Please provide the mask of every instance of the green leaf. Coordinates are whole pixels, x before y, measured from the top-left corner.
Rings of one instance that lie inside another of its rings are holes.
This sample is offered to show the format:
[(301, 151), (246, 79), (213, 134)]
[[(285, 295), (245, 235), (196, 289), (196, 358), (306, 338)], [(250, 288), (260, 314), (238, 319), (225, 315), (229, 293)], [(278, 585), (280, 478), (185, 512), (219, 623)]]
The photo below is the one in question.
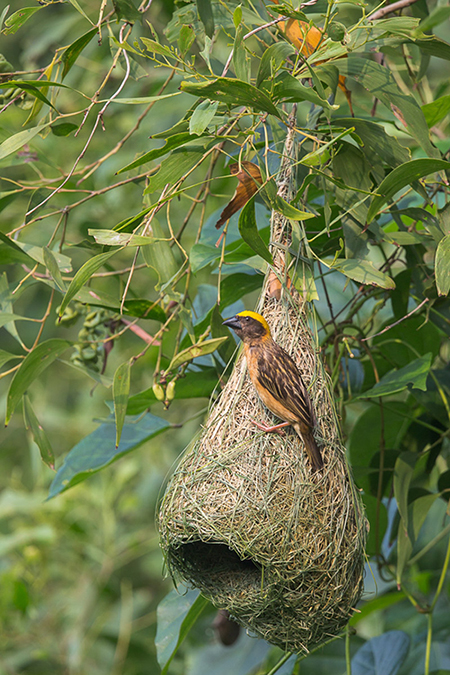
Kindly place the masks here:
[[(385, 531), (386, 531), (388, 522), (387, 513), (385, 504), (382, 501), (378, 507), (377, 504), (377, 497), (370, 494), (365, 490), (362, 496), (364, 504), (366, 517), (371, 525), (367, 536), (366, 549), (366, 554), (371, 557), (377, 553), (377, 544), (375, 532), (375, 528), (373, 525), (376, 521), (378, 514), (379, 532), (379, 537), (382, 538)], [(357, 621), (359, 614), (352, 617)]]
[(155, 242), (155, 237), (135, 235), (130, 233), (124, 233), (113, 230), (93, 229), (89, 229), (88, 234), (94, 238), (97, 244), (110, 246), (131, 247), (144, 246), (152, 244)]
[(213, 353), (222, 343), (229, 338), (226, 337), (217, 338), (208, 340), (194, 344), (178, 353), (172, 360), (166, 371), (172, 371), (195, 358)]
[(237, 273), (225, 277), (221, 282), (220, 291), (220, 309), (222, 310), (237, 301), (245, 295), (261, 288), (263, 281), (263, 276), (259, 274), (255, 274), (251, 275), (243, 273)]
[(78, 0), (69, 0), (70, 3), (88, 22), (92, 24), (93, 23), (85, 12), (82, 8), (78, 2)]
[(170, 58), (176, 58), (176, 53), (170, 48), (161, 44), (158, 42), (149, 38), (141, 37), (141, 40), (149, 52), (154, 53)]
[(270, 264), (273, 264), (273, 259), (269, 250), (258, 231), (255, 214), (255, 208), (254, 197), (252, 197), (243, 208), (239, 217), (239, 224), (238, 222), (239, 231), (243, 240), (251, 247), (253, 251), (259, 255)]
[(97, 270), (114, 255), (121, 249), (118, 249), (100, 254), (90, 259), (78, 270), (68, 288), (61, 304), (59, 312), (59, 317), (63, 314), (65, 309), (78, 292)]
[(45, 264), (53, 279), (58, 288), (63, 292), (65, 292), (66, 288), (65, 284), (62, 278), (61, 274), (56, 257), (51, 250), (44, 246), (43, 251), (43, 256)]
[(376, 269), (371, 261), (352, 259), (337, 259), (334, 263), (328, 263), (325, 261), (320, 261), (330, 269), (334, 269), (340, 272), (349, 278), (359, 283), (376, 286), (387, 289), (395, 289), (395, 282), (390, 276)]
[(258, 111), (266, 112), (280, 118), (281, 114), (266, 94), (247, 82), (236, 79), (220, 77), (213, 80), (200, 84), (193, 83), (185, 81), (180, 84), (180, 90), (202, 98), (208, 98), (212, 100), (222, 102), (227, 104), (231, 107), (246, 106)]
[(87, 32), (71, 44), (65, 51), (62, 56), (62, 62), (64, 65), (62, 75), (62, 81), (64, 79), (84, 49), (98, 32), (97, 26)]
[(381, 124), (368, 120), (364, 120), (350, 117), (333, 119), (333, 123), (338, 126), (354, 127), (356, 133), (363, 143), (363, 151), (370, 164), (373, 166), (380, 162), (380, 159), (391, 167), (395, 167), (409, 161), (411, 157), (409, 149), (401, 145), (395, 137), (387, 134), (384, 128)]
[(148, 187), (144, 190), (144, 194), (150, 194), (165, 187), (168, 184), (173, 185), (197, 164), (201, 161), (205, 153), (205, 149), (203, 145), (192, 145), (175, 149), (171, 153), (161, 164), (159, 171), (150, 177)]
[(349, 134), (355, 131), (354, 127), (350, 127), (342, 132), (331, 140), (318, 148), (318, 149), (305, 155), (299, 160), (301, 164), (308, 166), (313, 166), (322, 164), (326, 162), (329, 158), (330, 154), (328, 149), (332, 147), (337, 141)]
[(270, 208), (280, 213), (290, 220), (299, 221), (314, 218), (314, 214), (300, 210), (290, 204), (280, 196), (277, 193), (278, 190), (275, 181), (272, 179), (266, 183), (261, 193), (262, 197), (266, 200)]
[[(22, 251), (35, 261), (47, 267), (44, 255), (44, 248), (39, 247), (25, 242), (17, 241), (16, 244)], [(71, 259), (67, 256), (56, 251), (52, 251), (53, 255), (60, 270), (67, 273), (71, 271), (72, 269)]]
[(114, 377), (112, 390), (113, 396), (115, 416), (116, 426), (116, 449), (119, 445), (126, 414), (130, 387), (130, 375), (132, 360), (128, 360), (120, 365), (115, 372)]
[(416, 39), (413, 44), (417, 45), (422, 52), (431, 56), (434, 56), (446, 60), (450, 60), (450, 44), (444, 41), (433, 35), (431, 38), (420, 39)]
[(172, 136), (167, 139), (164, 145), (160, 148), (155, 149), (148, 152), (116, 172), (120, 174), (124, 172), (135, 168), (159, 158), (159, 157), (163, 156), (173, 149), (180, 147), (197, 138), (190, 133), (180, 133)]
[(423, 112), (428, 126), (430, 128), (432, 127), (442, 120), (448, 113), (450, 109), (450, 94), (448, 94), (439, 98), (432, 102), (421, 106)]
[(142, 254), (147, 265), (155, 270), (159, 277), (158, 286), (170, 280), (178, 271), (178, 265), (175, 259), (172, 249), (168, 240), (164, 238), (164, 233), (161, 226), (156, 219), (153, 219), (150, 226), (150, 234), (153, 235), (153, 245), (142, 248)]
[(51, 130), (54, 135), (58, 137), (65, 137), (74, 131), (78, 130), (78, 125), (71, 123), (66, 123), (54, 124), (51, 126)]
[(427, 155), (435, 158), (439, 152), (431, 145), (428, 127), (421, 109), (413, 97), (400, 91), (391, 72), (387, 69), (374, 61), (351, 55), (346, 59), (340, 59), (334, 62), (340, 73), (354, 79), (375, 96), (390, 110), (402, 118), (408, 130), (421, 146)]
[(213, 13), (211, 5), (211, 0), (197, 0), (197, 6), (199, 17), (203, 24), (205, 28), (206, 35), (210, 38), (212, 38), (214, 33), (215, 26)]
[(16, 84), (18, 88), (20, 88), (34, 97), (47, 105), (49, 105), (52, 109), (56, 111), (55, 107), (41, 91), (36, 87), (34, 83), (21, 82)]
[[(245, 82), (250, 82), (251, 70), (250, 62), (243, 38), (246, 31), (243, 24), (239, 24), (237, 27), (233, 50), (232, 60), (234, 71), (238, 80)], [(237, 9), (241, 9), (239, 5)]]
[[(14, 360), (19, 358), (21, 357), (17, 355), (6, 351), (2, 349), (0, 349), (0, 368), (7, 363), (12, 360)], [(14, 315), (16, 319), (22, 317), (16, 317), (18, 316)], [(1, 319), (2, 318), (0, 314), (0, 321)], [(0, 322), (0, 326), (1, 328), (1, 324)]]
[[(218, 376), (215, 367), (201, 367), (196, 371), (188, 371), (184, 377), (177, 380), (175, 392), (175, 399), (209, 398), (218, 384)], [(128, 401), (127, 415), (135, 415), (141, 413), (157, 401), (152, 388), (150, 388), (130, 397)]]
[(157, 631), (155, 641), (158, 662), (162, 670), (161, 675), (166, 675), (171, 662), (185, 638), (209, 602), (195, 590), (189, 590), (182, 596), (174, 589), (159, 603), (157, 610)]
[(374, 197), (370, 205), (367, 216), (367, 223), (372, 222), (378, 212), (386, 202), (394, 196), (400, 190), (422, 177), (441, 171), (446, 171), (450, 170), (450, 162), (437, 159), (420, 158), (414, 159), (395, 168), (380, 184), (377, 188), (378, 196)]
[(450, 235), (447, 235), (442, 238), (438, 245), (436, 253), (435, 262), (436, 284), (439, 296), (443, 296), (448, 294), (450, 289)]
[(419, 457), (417, 453), (409, 452), (402, 452), (398, 457), (395, 464), (393, 485), (395, 498), (397, 502), (398, 511), (403, 522), (403, 526), (406, 531), (408, 530), (408, 522), (409, 518), (408, 507), (408, 495), (411, 482), (416, 464)]
[(189, 128), (190, 134), (202, 135), (214, 117), (218, 107), (218, 102), (213, 103), (209, 100), (205, 100), (196, 107), (190, 120)]
[(43, 342), (28, 353), (15, 374), (10, 386), (7, 398), (7, 407), (5, 423), (7, 426), (18, 403), (32, 382), (40, 376), (44, 370), (68, 348), (72, 343), (65, 340), (53, 338)]
[(352, 675), (396, 675), (402, 665), (406, 659), (410, 645), (410, 638), (405, 632), (398, 630), (391, 630), (378, 637), (375, 637), (369, 640), (360, 648), (352, 659), (351, 664), (351, 671)]
[(48, 438), (43, 428), (40, 424), (33, 410), (28, 396), (24, 393), (23, 400), (23, 406), (25, 426), (26, 428), (31, 430), (35, 442), (39, 449), (42, 460), (47, 466), (53, 470), (55, 469), (55, 460), (52, 448)]
[(190, 25), (183, 25), (180, 31), (180, 34), (178, 40), (178, 46), (183, 59), (189, 50), (193, 43), (195, 39), (195, 33)]
[(192, 246), (189, 257), (192, 271), (195, 274), (212, 262), (220, 258), (220, 251), (213, 246), (197, 243)]
[(415, 543), (416, 543), (419, 533), (431, 507), (439, 496), (439, 493), (431, 493), (414, 500), (414, 501), (408, 505), (408, 530), (405, 530), (402, 519), (399, 524), (397, 543), (397, 565), (396, 574), (397, 584), (400, 585), (405, 567), (410, 557)]
[(41, 124), (37, 126), (20, 132), (6, 139), (0, 146), (0, 161), (14, 153), (27, 144), (46, 127), (52, 123), (47, 123), (45, 124)]
[(38, 11), (42, 8), (40, 7), (24, 7), (14, 13), (4, 21), (5, 28), (2, 30), (5, 35), (16, 33), (19, 28)]
[[(281, 41), (270, 46), (263, 54), (259, 67), (256, 80), (256, 86), (259, 87), (264, 80), (273, 78), (278, 70), (279, 70), (288, 57), (295, 52), (295, 48), (289, 42)], [(299, 82), (296, 79), (295, 82)]]
[(131, 23), (137, 20), (142, 20), (142, 13), (138, 11), (132, 0), (113, 0), (113, 5), (119, 21), (123, 18), (127, 21)]
[(282, 71), (274, 80), (274, 93), (273, 95), (275, 100), (283, 100), (287, 102), (295, 102), (308, 101), (326, 110), (333, 110), (339, 107), (336, 105), (331, 105), (326, 98), (319, 95), (313, 87), (303, 85), (294, 77), (286, 71)]
[(391, 395), (406, 390), (409, 384), (414, 388), (426, 391), (427, 387), (426, 384), (428, 375), (430, 371), (432, 359), (432, 354), (428, 353), (416, 359), (409, 364), (397, 370), (391, 371), (382, 377), (375, 386), (359, 395), (357, 398), (374, 398)]
[(50, 487), (49, 499), (81, 482), (170, 427), (169, 423), (163, 419), (147, 413), (144, 417), (126, 420), (123, 426), (121, 440), (117, 449), (115, 445), (116, 435), (116, 427), (113, 419), (106, 421), (71, 449), (57, 473)]

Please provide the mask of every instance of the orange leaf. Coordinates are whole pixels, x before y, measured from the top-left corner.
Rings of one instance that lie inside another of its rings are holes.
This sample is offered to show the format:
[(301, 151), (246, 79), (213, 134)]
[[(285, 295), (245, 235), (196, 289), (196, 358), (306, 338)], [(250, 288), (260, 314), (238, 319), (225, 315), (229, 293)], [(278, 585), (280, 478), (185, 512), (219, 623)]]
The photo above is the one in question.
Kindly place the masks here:
[(240, 163), (234, 163), (230, 165), (230, 172), (237, 177), (239, 182), (235, 193), (231, 201), (227, 204), (215, 226), (218, 229), (235, 213), (247, 203), (250, 199), (258, 190), (258, 184), (263, 183), (260, 171), (258, 166), (248, 161), (243, 161)]

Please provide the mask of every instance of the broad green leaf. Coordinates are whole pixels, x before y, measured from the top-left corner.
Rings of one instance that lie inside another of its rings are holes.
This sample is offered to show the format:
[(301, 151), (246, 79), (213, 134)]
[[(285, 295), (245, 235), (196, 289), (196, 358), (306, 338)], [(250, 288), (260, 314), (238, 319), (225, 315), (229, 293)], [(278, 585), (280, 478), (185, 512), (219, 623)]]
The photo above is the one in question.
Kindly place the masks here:
[(321, 146), (316, 150), (312, 152), (307, 154), (300, 159), (300, 163), (309, 166), (314, 166), (318, 164), (323, 164), (329, 159), (330, 155), (328, 149), (332, 147), (336, 142), (345, 136), (351, 133), (355, 130), (354, 127), (350, 127), (339, 134), (330, 141)]
[(131, 359), (121, 364), (115, 371), (112, 390), (113, 396), (115, 416), (116, 426), (116, 448), (118, 447), (126, 415), (130, 386), (130, 374), (132, 362)]
[(408, 531), (405, 530), (403, 520), (400, 521), (398, 530), (397, 545), (397, 563), (396, 576), (397, 584), (400, 585), (404, 571), (412, 552), (413, 548), (430, 509), (439, 495), (439, 493), (431, 493), (414, 500), (414, 501), (408, 505)]
[(131, 247), (144, 246), (152, 244), (155, 242), (155, 238), (151, 237), (136, 235), (129, 233), (123, 233), (113, 230), (93, 229), (89, 229), (88, 234), (93, 237), (98, 244), (112, 246)]
[(381, 183), (377, 188), (378, 196), (375, 196), (371, 202), (367, 216), (367, 223), (372, 222), (379, 210), (400, 190), (422, 177), (441, 171), (446, 171), (450, 170), (450, 162), (437, 159), (420, 158), (409, 161), (395, 168)]
[(236, 79), (220, 77), (204, 83), (198, 84), (185, 81), (181, 83), (180, 88), (183, 91), (198, 97), (205, 98), (225, 103), (233, 107), (246, 106), (262, 112), (266, 112), (280, 118), (281, 114), (266, 94), (247, 82)]
[(66, 122), (66, 123), (53, 124), (51, 127), (51, 130), (54, 135), (58, 137), (65, 137), (74, 131), (78, 130), (78, 125), (71, 123)]
[[(362, 496), (365, 509), (365, 514), (370, 524), (370, 528), (367, 536), (366, 547), (366, 554), (371, 557), (377, 553), (377, 544), (374, 524), (376, 521), (378, 513), (379, 533), (378, 549), (387, 527), (388, 521), (386, 506), (382, 501), (377, 508), (377, 497), (370, 495), (366, 489)], [(360, 615), (354, 615), (355, 620)]]
[(162, 45), (154, 40), (144, 37), (140, 37), (148, 52), (154, 53), (170, 58), (176, 58), (176, 53), (170, 48), (166, 46)]
[[(175, 392), (175, 399), (205, 398), (209, 398), (217, 385), (218, 381), (218, 377), (216, 369), (212, 367), (200, 367), (199, 371), (188, 371), (184, 377), (177, 380)], [(128, 398), (127, 415), (136, 415), (141, 413), (156, 402), (156, 399), (152, 388), (148, 389)]]
[(172, 371), (195, 358), (213, 353), (224, 341), (228, 339), (227, 337), (223, 337), (202, 341), (204, 342), (199, 342), (183, 350), (176, 355), (175, 356), (166, 370), (168, 371)]
[(274, 80), (274, 100), (283, 100), (287, 102), (295, 102), (308, 101), (326, 110), (333, 110), (339, 107), (336, 105), (331, 105), (326, 98), (319, 95), (313, 87), (303, 85), (294, 77), (286, 71), (282, 71)]
[(438, 293), (441, 296), (447, 295), (450, 290), (450, 235), (447, 235), (442, 238), (438, 245), (435, 260), (435, 266), (436, 282)]
[(173, 185), (197, 164), (200, 163), (205, 154), (205, 147), (202, 145), (192, 145), (175, 149), (171, 153), (161, 164), (159, 171), (150, 177), (148, 187), (144, 190), (144, 194), (150, 194), (165, 187), (168, 184)]
[(176, 590), (172, 590), (159, 604), (157, 610), (157, 631), (155, 641), (158, 662), (162, 670), (161, 675), (166, 675), (171, 662), (185, 638), (209, 602), (196, 590), (189, 590), (181, 596)]
[[(238, 80), (249, 83), (251, 75), (251, 66), (249, 57), (245, 46), (244, 35), (246, 31), (243, 24), (241, 22), (237, 27), (233, 50), (233, 55), (232, 60), (234, 71)], [(241, 9), (239, 5), (237, 9)]]
[(115, 445), (116, 435), (116, 426), (112, 418), (105, 422), (71, 449), (57, 473), (51, 485), (49, 493), (49, 499), (85, 480), (92, 475), (170, 427), (170, 423), (163, 419), (147, 413), (144, 417), (139, 417), (135, 420), (127, 419), (123, 426), (121, 440), (117, 449)]
[(38, 11), (42, 8), (40, 7), (25, 7), (15, 12), (5, 20), (3, 32), (5, 35), (12, 34), (16, 33), (19, 28)]
[(179, 268), (174, 256), (173, 251), (168, 240), (164, 238), (164, 233), (161, 226), (155, 218), (151, 222), (149, 234), (153, 237), (153, 246), (142, 247), (142, 254), (147, 265), (152, 268), (157, 272), (159, 278), (158, 285), (169, 281), (177, 272)]
[(7, 397), (7, 406), (5, 424), (8, 424), (17, 405), (28, 388), (54, 360), (58, 358), (72, 343), (65, 340), (53, 338), (43, 342), (33, 349), (25, 358), (16, 372), (9, 389)]
[[(16, 245), (31, 258), (42, 265), (47, 266), (44, 256), (44, 248), (39, 247), (25, 242), (17, 241)], [(53, 256), (56, 261), (60, 271), (67, 273), (72, 270), (72, 266), (71, 259), (67, 256), (56, 251), (53, 251)]]
[(137, 7), (135, 5), (132, 0), (113, 0), (113, 5), (119, 21), (123, 18), (127, 21), (131, 23), (137, 20), (142, 20), (142, 13), (138, 11)]
[(98, 32), (97, 27), (94, 27), (75, 41), (66, 49), (61, 58), (64, 65), (62, 76), (62, 81), (64, 79), (76, 61), (80, 54)]
[(215, 116), (219, 104), (217, 101), (213, 103), (209, 100), (205, 100), (198, 105), (194, 111), (190, 120), (189, 128), (190, 134), (201, 135)]
[(51, 123), (47, 123), (45, 124), (41, 124), (37, 126), (17, 133), (5, 140), (0, 146), (0, 160), (1, 160), (14, 153), (27, 144), (39, 133)]
[(163, 94), (155, 96), (148, 96), (127, 98), (125, 97), (116, 97), (114, 100), (114, 104), (133, 105), (147, 105), (151, 103), (163, 100), (163, 99), (172, 98), (180, 95), (180, 92), (174, 92), (169, 94)]
[(295, 52), (295, 48), (289, 42), (281, 41), (272, 45), (264, 52), (260, 62), (256, 80), (256, 86), (259, 87), (262, 82), (267, 79), (272, 79), (289, 56)]
[(65, 284), (62, 278), (61, 274), (56, 257), (52, 251), (45, 246), (43, 249), (43, 256), (45, 264), (53, 279), (58, 288), (63, 292), (65, 292), (66, 288)]
[(253, 274), (237, 273), (225, 277), (222, 280), (220, 288), (220, 309), (222, 310), (237, 301), (245, 295), (261, 288), (263, 281), (263, 276), (260, 274)]
[(446, 60), (450, 60), (450, 44), (439, 38), (435, 36), (423, 39), (416, 39), (413, 44), (417, 45), (422, 52), (431, 56), (434, 56)]
[(206, 34), (209, 38), (213, 37), (215, 26), (213, 13), (211, 5), (211, 0), (197, 0), (197, 7), (199, 16), (204, 25)]
[(33, 259), (25, 252), (9, 237), (0, 232), (0, 240), (4, 245), (1, 249), (0, 258), (1, 264), (7, 264), (10, 262), (16, 262), (28, 264), (32, 263)]
[[(135, 298), (126, 300), (123, 307), (123, 311), (124, 315), (138, 317), (144, 319), (149, 319), (164, 322), (167, 318), (163, 309), (157, 304), (146, 299)], [(119, 314), (121, 305), (121, 299), (105, 293), (104, 291), (93, 290), (87, 287), (80, 289), (74, 297), (75, 300), (94, 307), (101, 307), (115, 311)]]
[(189, 50), (193, 43), (195, 39), (195, 33), (190, 25), (183, 25), (180, 31), (180, 35), (178, 41), (178, 46), (183, 59)]
[(197, 243), (192, 246), (189, 257), (192, 271), (195, 274), (212, 262), (220, 258), (220, 251), (216, 247), (207, 245), (201, 243)]
[(43, 428), (39, 422), (35, 414), (28, 396), (24, 393), (23, 400), (23, 406), (25, 427), (31, 431), (34, 440), (39, 449), (42, 460), (47, 466), (53, 470), (55, 469), (55, 460), (52, 448), (48, 438)]
[(354, 79), (375, 96), (390, 110), (401, 118), (409, 131), (416, 139), (428, 156), (436, 158), (438, 151), (432, 145), (429, 138), (429, 131), (422, 110), (413, 97), (400, 91), (391, 72), (386, 68), (371, 60), (351, 55), (346, 59), (340, 59), (334, 63), (339, 69), (340, 73)]
[(387, 134), (384, 128), (381, 124), (368, 120), (364, 120), (350, 117), (333, 119), (333, 123), (339, 126), (350, 127), (354, 127), (356, 133), (363, 143), (363, 151), (370, 164), (373, 166), (381, 161), (392, 167), (408, 162), (411, 157), (409, 149), (401, 145), (396, 138)]
[(190, 133), (180, 133), (171, 136), (167, 139), (164, 145), (160, 148), (155, 149), (148, 152), (116, 172), (120, 174), (124, 172), (135, 168), (159, 158), (174, 149), (180, 147), (197, 138)]
[(387, 289), (395, 289), (395, 282), (390, 276), (376, 269), (371, 261), (352, 259), (337, 259), (334, 263), (329, 263), (322, 261), (328, 268), (337, 270), (349, 278), (359, 283), (376, 286)]
[(404, 390), (411, 384), (413, 388), (419, 389), (426, 392), (426, 387), (427, 377), (431, 369), (432, 355), (433, 354), (429, 353), (416, 359), (409, 364), (397, 370), (391, 371), (382, 377), (376, 385), (367, 391), (360, 394), (358, 398), (374, 398), (391, 395)]
[(97, 270), (101, 267), (114, 255), (121, 249), (116, 249), (116, 250), (100, 254), (90, 259), (78, 270), (68, 288), (61, 304), (59, 312), (59, 317), (63, 314), (65, 309), (78, 292)]
[(402, 665), (406, 659), (410, 645), (410, 638), (405, 632), (398, 630), (391, 630), (378, 637), (375, 637), (366, 642), (358, 651), (352, 659), (351, 664), (351, 671), (352, 675), (396, 675)]
[(425, 104), (421, 107), (425, 117), (428, 127), (430, 128), (437, 124), (447, 115), (450, 110), (450, 93), (437, 99), (431, 103)]
[[(43, 103), (49, 106), (56, 111), (55, 107), (41, 91), (35, 86), (34, 82), (18, 82), (17, 87), (30, 94)], [(40, 84), (42, 88), (42, 81)]]
[(261, 237), (258, 231), (255, 214), (255, 208), (254, 197), (247, 202), (247, 203), (243, 208), (239, 217), (239, 224), (238, 222), (239, 231), (243, 240), (250, 246), (253, 251), (259, 255), (270, 264), (273, 264), (273, 259), (271, 254), (265, 243)]

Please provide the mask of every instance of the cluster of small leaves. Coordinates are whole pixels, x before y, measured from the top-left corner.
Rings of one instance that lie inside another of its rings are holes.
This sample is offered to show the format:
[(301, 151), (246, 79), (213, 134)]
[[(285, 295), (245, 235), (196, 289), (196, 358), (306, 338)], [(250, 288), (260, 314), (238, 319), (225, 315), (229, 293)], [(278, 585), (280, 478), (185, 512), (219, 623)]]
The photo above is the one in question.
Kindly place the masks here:
[[(177, 6), (171, 16), (165, 5), (116, 0), (112, 4), (72, 1), (3, 9), (0, 20), (5, 45), (17, 45), (0, 58), (0, 133), (1, 211), (5, 211), (0, 238), (0, 322), (5, 339), (0, 351), (1, 379), (8, 383), (6, 423), (22, 402), (25, 422), (48, 467), (56, 465), (52, 444), (39, 419), (43, 409), (34, 393), (48, 370), (60, 367), (69, 378), (74, 368), (106, 391), (111, 413), (90, 435), (81, 435), (60, 464), (49, 493), (55, 497), (160, 434), (183, 422), (183, 400), (200, 399), (198, 410), (217, 389), (236, 348), (222, 322), (225, 316), (251, 304), (271, 263), (269, 221), (271, 210), (280, 213), (291, 222), (292, 244), (285, 253), (290, 280), (316, 304), (318, 334), (349, 439), (349, 452), (356, 480), (362, 489), (371, 527), (368, 550), (382, 575), (403, 590), (398, 597), (431, 618), (444, 584), (448, 555), (423, 594), (417, 576), (429, 549), (438, 550), (450, 526), (425, 538), (432, 515), (446, 510), (450, 483), (448, 428), (450, 419), (449, 332), (450, 250), (448, 133), (450, 44), (437, 35), (450, 15), (446, 8), (421, 0), (396, 13), (367, 4), (319, 0), (302, 5), (200, 1)], [(275, 181), (293, 105), (298, 148), (296, 192), (291, 204), (279, 197)], [(370, 671), (395, 673), (408, 665), (406, 637), (385, 633), (383, 646), (367, 643), (353, 660), (352, 672), (361, 672), (379, 651), (403, 655)], [(53, 51), (44, 43), (31, 68), (21, 56), (26, 29), (51, 27), (60, 13), (68, 20)], [(174, 645), (160, 661), (167, 668), (191, 619), (170, 630)], [(432, 626), (430, 619), (425, 665), (429, 672)], [(76, 325), (81, 306), (84, 325)], [(397, 508), (385, 509), (394, 496)], [(71, 348), (71, 361), (61, 358)]]

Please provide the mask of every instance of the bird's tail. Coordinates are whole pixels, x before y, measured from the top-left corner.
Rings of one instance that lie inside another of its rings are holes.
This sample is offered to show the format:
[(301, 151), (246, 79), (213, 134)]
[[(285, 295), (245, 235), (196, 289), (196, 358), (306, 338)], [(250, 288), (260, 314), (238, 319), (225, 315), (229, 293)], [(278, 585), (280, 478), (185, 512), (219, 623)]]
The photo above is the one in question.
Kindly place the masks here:
[(323, 467), (323, 459), (315, 438), (314, 438), (312, 429), (301, 429), (299, 425), (295, 425), (295, 429), (304, 442), (306, 451), (311, 462), (312, 467), (314, 471), (320, 471)]

